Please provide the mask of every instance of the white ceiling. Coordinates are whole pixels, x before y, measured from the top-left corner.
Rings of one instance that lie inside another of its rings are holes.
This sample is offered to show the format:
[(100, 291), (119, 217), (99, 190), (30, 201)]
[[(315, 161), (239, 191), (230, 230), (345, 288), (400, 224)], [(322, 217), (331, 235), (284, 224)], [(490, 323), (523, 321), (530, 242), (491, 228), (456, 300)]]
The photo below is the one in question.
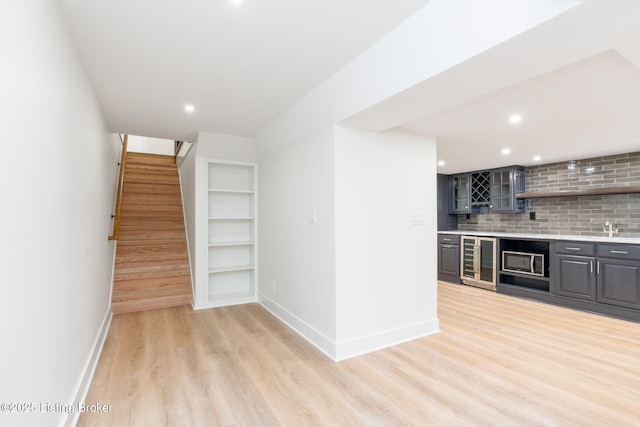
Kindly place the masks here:
[[(438, 136), (438, 158), (446, 163), (441, 172), (451, 173), (482, 169), (511, 164), (532, 165), (538, 163), (549, 163), (640, 150), (640, 70), (615, 51), (608, 51), (576, 63), (474, 99), (405, 124), (401, 127), (417, 132)], [(520, 123), (510, 124), (509, 117), (518, 113), (522, 118)], [(510, 155), (502, 155), (502, 149), (510, 149)], [(539, 156), (541, 160), (534, 160), (534, 156)]]
[[(424, 0), (245, 0), (239, 7), (226, 0), (115, 0), (105, 1), (59, 0), (111, 131), (171, 139), (194, 140), (200, 130), (252, 137), (270, 121), (428, 2)], [(396, 127), (437, 137), (439, 158), (447, 163), (438, 170), (445, 174), (516, 164), (531, 165), (536, 154), (546, 163), (640, 150), (640, 4), (638, 0), (584, 0), (580, 5), (554, 19), (356, 115), (343, 124), (380, 131)], [(507, 123), (511, 113), (522, 113), (523, 121), (517, 126)], [(197, 108), (193, 115), (186, 114), (182, 108), (189, 102)], [(507, 158), (499, 153), (504, 147), (512, 150)]]
[[(272, 119), (402, 22), (430, 0), (245, 0), (240, 6), (225, 0), (112, 0), (106, 1), (58, 0), (112, 131), (171, 139), (195, 140), (199, 130), (252, 137)], [(185, 115), (183, 108), (189, 102), (197, 108), (193, 115)]]

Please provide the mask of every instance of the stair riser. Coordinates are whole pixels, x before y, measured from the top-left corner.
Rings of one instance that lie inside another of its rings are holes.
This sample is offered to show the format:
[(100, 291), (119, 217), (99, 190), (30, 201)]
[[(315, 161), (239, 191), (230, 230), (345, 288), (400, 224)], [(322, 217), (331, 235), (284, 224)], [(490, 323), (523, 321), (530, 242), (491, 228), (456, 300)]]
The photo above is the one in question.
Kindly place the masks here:
[(182, 288), (184, 293), (190, 291), (191, 287), (191, 281), (188, 275), (181, 276), (153, 278), (122, 280), (114, 282), (114, 299), (118, 296), (125, 294), (133, 294), (138, 293), (146, 295), (153, 292), (155, 296), (163, 296), (165, 291), (176, 292), (170, 291), (176, 288)]
[(175, 166), (175, 157), (166, 155), (155, 155), (151, 154), (141, 153), (128, 152), (126, 156), (126, 163), (129, 164), (157, 165), (171, 165)]
[(179, 295), (157, 298), (151, 298), (139, 300), (113, 302), (111, 307), (113, 314), (119, 314), (157, 309), (179, 306), (191, 304), (192, 302), (192, 296), (189, 294), (185, 295)]

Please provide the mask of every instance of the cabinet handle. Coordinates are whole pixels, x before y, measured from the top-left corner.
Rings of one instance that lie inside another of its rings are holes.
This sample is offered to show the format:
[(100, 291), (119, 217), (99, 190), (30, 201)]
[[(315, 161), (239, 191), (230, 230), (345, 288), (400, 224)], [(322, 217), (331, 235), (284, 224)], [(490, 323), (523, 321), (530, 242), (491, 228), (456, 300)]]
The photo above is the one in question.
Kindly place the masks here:
[(610, 253), (615, 254), (619, 254), (628, 255), (629, 252), (627, 251), (621, 251), (615, 250), (611, 250)]
[(590, 261), (590, 271), (593, 275), (593, 261)]
[(598, 260), (597, 265), (597, 273), (599, 276), (600, 272), (600, 263)]
[(444, 238), (443, 241), (451, 242), (450, 241), (452, 240), (448, 238)]
[(574, 251), (580, 251), (581, 249), (582, 248), (571, 247), (567, 247), (564, 249)]

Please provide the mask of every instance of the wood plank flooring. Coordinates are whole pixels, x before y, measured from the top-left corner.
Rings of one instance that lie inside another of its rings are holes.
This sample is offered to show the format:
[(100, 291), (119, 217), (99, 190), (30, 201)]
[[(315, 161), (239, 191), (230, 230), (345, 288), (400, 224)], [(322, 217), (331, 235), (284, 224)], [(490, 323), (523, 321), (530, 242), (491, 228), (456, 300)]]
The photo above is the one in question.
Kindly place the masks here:
[(439, 314), (441, 333), (335, 364), (257, 304), (193, 311), (189, 306), (115, 315), (86, 403), (112, 404), (111, 413), (81, 413), (79, 426), (451, 426), (640, 426), (640, 324), (502, 295), (490, 291), (439, 282)]

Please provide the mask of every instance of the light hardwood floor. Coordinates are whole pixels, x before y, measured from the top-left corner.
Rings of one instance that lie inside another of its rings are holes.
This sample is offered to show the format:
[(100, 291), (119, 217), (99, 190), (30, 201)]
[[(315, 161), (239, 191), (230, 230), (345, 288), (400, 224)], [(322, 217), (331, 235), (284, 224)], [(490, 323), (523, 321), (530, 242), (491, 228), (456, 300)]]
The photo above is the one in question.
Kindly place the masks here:
[(335, 364), (257, 304), (197, 311), (184, 307), (115, 315), (86, 403), (112, 404), (111, 413), (81, 414), (79, 426), (335, 426), (640, 426), (640, 324), (502, 295), (490, 291), (439, 282), (439, 308), (441, 333)]

